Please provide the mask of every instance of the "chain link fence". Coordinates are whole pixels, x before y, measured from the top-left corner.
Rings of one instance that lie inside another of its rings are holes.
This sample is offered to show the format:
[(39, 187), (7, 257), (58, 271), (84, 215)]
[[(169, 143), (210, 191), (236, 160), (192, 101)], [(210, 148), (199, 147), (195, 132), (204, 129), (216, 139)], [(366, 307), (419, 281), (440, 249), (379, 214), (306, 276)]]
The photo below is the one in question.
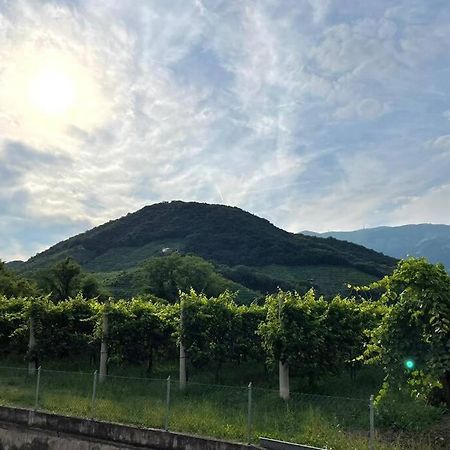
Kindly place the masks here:
[(9, 406), (14, 406), (26, 408), (34, 408), (35, 402), (36, 380), (36, 374), (33, 370), (30, 374), (28, 369), (12, 367), (0, 367), (0, 401), (2, 405)]
[(190, 383), (182, 391), (178, 382), (170, 379), (135, 378), (108, 375), (100, 382), (97, 372), (89, 373), (47, 370), (40, 368), (36, 371), (11, 367), (0, 367), (0, 405), (21, 407), (73, 416), (203, 435), (251, 443), (256, 442), (260, 436), (330, 448), (373, 448), (374, 442), (373, 418), (368, 399), (361, 399), (293, 393), (288, 401), (282, 400), (276, 390), (257, 388), (250, 384), (246, 387)]
[(170, 429), (205, 435), (213, 435), (221, 438), (245, 441), (247, 437), (246, 429), (247, 417), (246, 419), (247, 391), (245, 387), (204, 384), (198, 383), (188, 383), (185, 390), (180, 390), (179, 382), (174, 382), (170, 402), (170, 412), (169, 423)]
[(106, 376), (103, 382), (97, 382), (97, 391), (92, 400), (93, 410), (92, 417), (108, 421), (160, 428), (164, 427), (165, 405), (165, 397), (166, 381), (159, 379)]
[(343, 448), (354, 448), (354, 441), (368, 440), (369, 434), (369, 415), (368, 400), (297, 393), (291, 393), (289, 401), (280, 398), (277, 391), (266, 389), (252, 388), (252, 411), (251, 436), (262, 436), (294, 442), (308, 443), (326, 448), (335, 448), (338, 440)]

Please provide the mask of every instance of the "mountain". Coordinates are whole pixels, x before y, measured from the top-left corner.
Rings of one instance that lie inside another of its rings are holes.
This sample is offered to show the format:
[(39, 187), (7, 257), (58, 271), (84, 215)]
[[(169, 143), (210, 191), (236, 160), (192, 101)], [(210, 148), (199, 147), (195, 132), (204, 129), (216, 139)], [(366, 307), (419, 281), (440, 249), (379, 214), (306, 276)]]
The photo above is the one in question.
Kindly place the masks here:
[(25, 262), (20, 260), (14, 260), (6, 263), (7, 267), (15, 271), (20, 271), (23, 266), (24, 266)]
[(334, 231), (323, 233), (316, 233), (303, 230), (303, 234), (322, 237), (331, 237), (365, 246), (396, 258), (404, 258), (408, 256), (421, 256), (426, 257), (429, 261), (434, 263), (441, 262), (450, 270), (450, 225), (432, 224), (412, 224), (400, 226), (392, 227), (385, 226), (345, 232)]
[(366, 282), (382, 276), (390, 271), (395, 264), (394, 259), (361, 246), (336, 240), (293, 234), (276, 227), (266, 220), (234, 207), (191, 202), (172, 201), (147, 206), (138, 211), (104, 224), (61, 242), (38, 254), (19, 266), (22, 274), (46, 267), (68, 256), (74, 258), (87, 272), (107, 273), (130, 270), (137, 267), (150, 257), (167, 254), (176, 251), (182, 254), (193, 254), (212, 262), (225, 274), (237, 276), (236, 270), (268, 276), (275, 280), (300, 281), (308, 280), (324, 292), (340, 290), (345, 282)]

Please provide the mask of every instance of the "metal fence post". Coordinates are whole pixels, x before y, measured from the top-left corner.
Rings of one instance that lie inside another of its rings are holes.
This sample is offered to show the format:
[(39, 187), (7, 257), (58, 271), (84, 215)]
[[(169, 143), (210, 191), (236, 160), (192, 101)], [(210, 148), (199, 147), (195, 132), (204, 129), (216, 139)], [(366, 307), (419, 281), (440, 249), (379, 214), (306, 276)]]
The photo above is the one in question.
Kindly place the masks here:
[(250, 382), (248, 386), (248, 395), (247, 416), (247, 438), (248, 444), (250, 444), (252, 439), (252, 382)]
[(91, 417), (94, 418), (95, 414), (95, 406), (96, 396), (97, 386), (98, 372), (99, 371), (95, 370), (93, 376), (92, 399), (91, 397)]
[(375, 396), (371, 395), (369, 401), (369, 450), (375, 450), (374, 443), (375, 434), (374, 425), (374, 397)]
[(169, 428), (169, 423), (170, 403), (170, 393), (171, 383), (171, 379), (170, 374), (167, 379), (166, 390), (166, 402), (165, 415), (164, 428), (167, 432)]
[(40, 380), (41, 372), (41, 368), (40, 365), (37, 371), (36, 385), (35, 394), (35, 403), (34, 408), (35, 412), (38, 408), (39, 400)]

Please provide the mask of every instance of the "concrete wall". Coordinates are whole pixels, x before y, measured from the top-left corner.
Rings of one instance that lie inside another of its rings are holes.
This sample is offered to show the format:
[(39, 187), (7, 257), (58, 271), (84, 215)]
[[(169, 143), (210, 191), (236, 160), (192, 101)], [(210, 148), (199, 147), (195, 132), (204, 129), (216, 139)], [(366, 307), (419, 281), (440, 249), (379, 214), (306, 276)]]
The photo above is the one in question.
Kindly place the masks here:
[(294, 443), (267, 438), (261, 437), (260, 440), (260, 444), (264, 449), (271, 450), (326, 450), (320, 448)]
[(169, 432), (155, 429), (140, 428), (92, 420), (75, 418), (17, 408), (6, 407), (0, 406), (0, 450), (115, 450), (119, 449), (128, 450), (146, 449), (155, 450), (246, 450), (257, 449), (253, 446), (198, 437), (185, 434)]

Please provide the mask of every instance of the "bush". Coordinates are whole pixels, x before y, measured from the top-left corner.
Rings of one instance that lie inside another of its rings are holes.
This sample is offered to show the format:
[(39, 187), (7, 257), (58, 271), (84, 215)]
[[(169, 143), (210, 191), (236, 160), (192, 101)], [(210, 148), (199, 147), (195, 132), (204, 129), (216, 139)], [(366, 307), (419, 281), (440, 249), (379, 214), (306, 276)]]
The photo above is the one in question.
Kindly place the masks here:
[(422, 399), (411, 397), (410, 392), (398, 389), (398, 390), (391, 389), (385, 384), (381, 390), (375, 402), (376, 405), (378, 418), (377, 423), (384, 427), (397, 429), (407, 431), (422, 431), (438, 420), (443, 415), (444, 410), (438, 407), (432, 406)]

